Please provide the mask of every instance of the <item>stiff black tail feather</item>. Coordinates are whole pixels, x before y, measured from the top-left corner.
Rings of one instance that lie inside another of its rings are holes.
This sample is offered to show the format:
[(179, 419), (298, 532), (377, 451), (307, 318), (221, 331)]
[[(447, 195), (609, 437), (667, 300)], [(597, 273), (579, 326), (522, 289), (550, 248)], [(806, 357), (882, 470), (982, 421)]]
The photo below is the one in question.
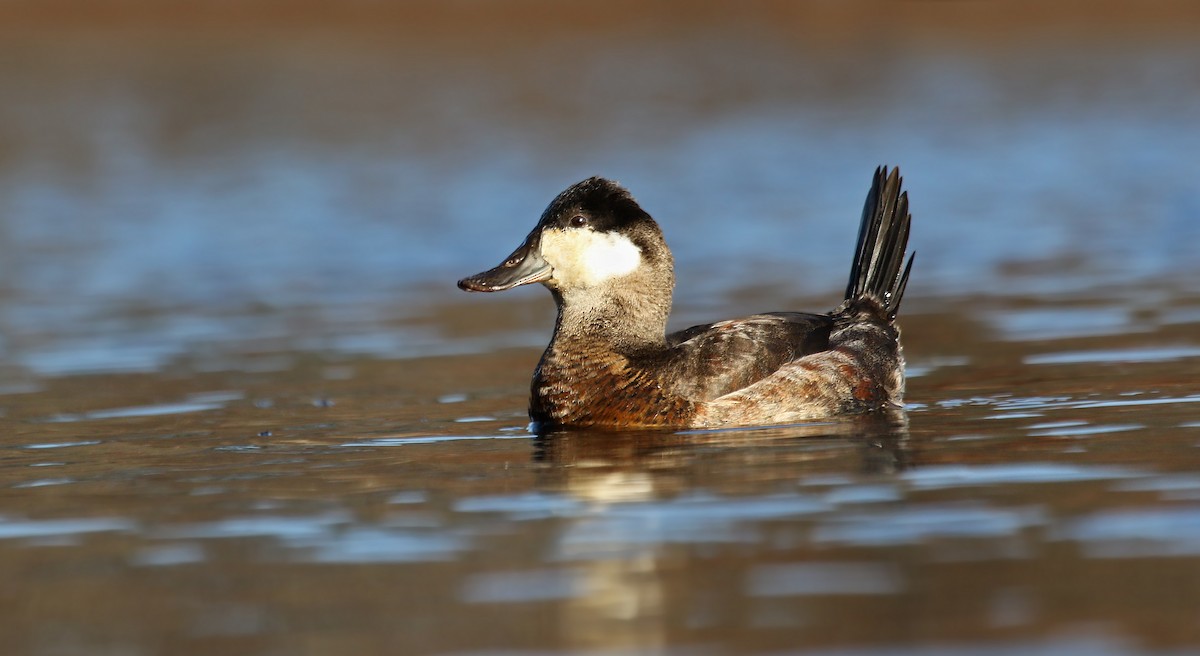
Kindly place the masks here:
[(902, 181), (897, 168), (878, 167), (875, 172), (872, 185), (865, 202), (856, 249), (845, 298), (851, 301), (864, 297), (872, 297), (882, 305), (890, 321), (896, 317), (907, 283), (915, 254), (911, 255), (901, 271), (907, 247), (911, 220), (906, 192), (901, 192)]

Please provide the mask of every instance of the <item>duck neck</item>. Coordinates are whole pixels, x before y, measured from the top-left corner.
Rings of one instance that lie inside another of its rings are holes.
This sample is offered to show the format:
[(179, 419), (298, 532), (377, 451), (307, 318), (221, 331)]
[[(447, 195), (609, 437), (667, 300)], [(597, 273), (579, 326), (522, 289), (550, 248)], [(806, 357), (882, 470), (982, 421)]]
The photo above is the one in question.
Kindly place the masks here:
[(557, 304), (558, 314), (551, 349), (568, 341), (580, 340), (618, 353), (627, 354), (638, 351), (665, 347), (666, 326), (671, 307), (673, 279), (668, 284), (646, 287), (635, 284), (615, 282), (603, 289), (577, 290), (565, 294), (557, 290), (552, 290)]

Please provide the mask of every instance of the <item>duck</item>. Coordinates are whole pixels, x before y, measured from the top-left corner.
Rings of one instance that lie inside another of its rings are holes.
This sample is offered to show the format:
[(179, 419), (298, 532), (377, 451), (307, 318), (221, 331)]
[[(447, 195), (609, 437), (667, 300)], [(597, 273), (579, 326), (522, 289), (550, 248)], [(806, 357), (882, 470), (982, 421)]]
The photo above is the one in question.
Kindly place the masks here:
[(708, 429), (793, 424), (903, 408), (905, 362), (896, 319), (916, 254), (906, 256), (911, 220), (908, 199), (898, 168), (877, 167), (865, 202), (844, 300), (829, 313), (769, 312), (666, 332), (675, 284), (674, 260), (659, 225), (618, 182), (594, 176), (566, 188), (551, 201), (526, 239), (498, 266), (457, 281), (460, 289), (473, 292), (498, 292), (539, 282), (549, 290), (558, 308), (552, 336), (533, 372), (528, 413), (537, 428), (670, 429)]

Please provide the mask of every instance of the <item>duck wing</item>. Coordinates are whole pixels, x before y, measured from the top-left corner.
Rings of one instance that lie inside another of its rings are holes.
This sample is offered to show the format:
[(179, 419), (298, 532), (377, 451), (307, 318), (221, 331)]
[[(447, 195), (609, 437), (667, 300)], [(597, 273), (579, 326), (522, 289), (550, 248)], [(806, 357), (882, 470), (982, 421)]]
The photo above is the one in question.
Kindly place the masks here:
[(754, 315), (745, 318), (695, 326), (667, 335), (668, 350), (661, 355), (666, 359), (655, 368), (667, 374), (661, 380), (675, 394), (693, 400), (711, 400), (750, 385), (770, 375), (786, 364), (806, 355), (827, 350), (833, 321), (830, 316), (804, 313), (781, 312)]

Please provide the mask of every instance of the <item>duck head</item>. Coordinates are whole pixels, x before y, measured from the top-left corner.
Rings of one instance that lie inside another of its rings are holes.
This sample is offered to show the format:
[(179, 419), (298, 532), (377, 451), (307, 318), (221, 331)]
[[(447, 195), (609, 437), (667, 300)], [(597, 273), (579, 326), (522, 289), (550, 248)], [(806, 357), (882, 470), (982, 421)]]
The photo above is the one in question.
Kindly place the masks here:
[(550, 289), (559, 305), (560, 321), (576, 316), (587, 318), (592, 329), (603, 319), (628, 326), (639, 325), (661, 335), (670, 307), (674, 278), (672, 257), (658, 225), (622, 186), (610, 180), (594, 176), (565, 189), (549, 205), (523, 243), (498, 266), (458, 281), (460, 289), (477, 292), (496, 292), (539, 281)]
[(555, 198), (544, 211), (538, 223), (522, 244), (497, 267), (460, 280), (457, 285), (466, 291), (487, 292), (502, 291), (526, 284), (540, 282), (555, 291), (565, 293), (607, 287), (637, 273), (672, 271), (671, 257), (659, 227), (624, 188), (612, 181), (598, 177), (592, 177), (569, 187)]

